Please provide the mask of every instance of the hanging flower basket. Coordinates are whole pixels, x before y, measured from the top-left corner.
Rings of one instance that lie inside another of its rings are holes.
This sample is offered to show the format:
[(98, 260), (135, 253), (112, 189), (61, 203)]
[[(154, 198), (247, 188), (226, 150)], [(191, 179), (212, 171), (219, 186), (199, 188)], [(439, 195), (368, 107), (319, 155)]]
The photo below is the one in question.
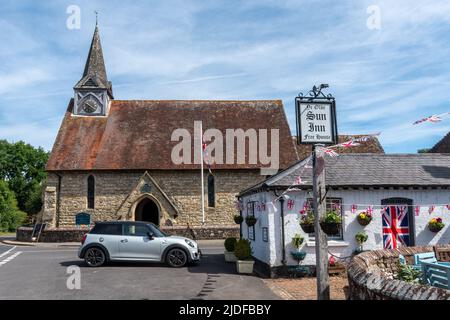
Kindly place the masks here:
[(243, 220), (243, 217), (240, 215), (235, 215), (234, 218), (235, 223), (238, 224), (242, 224)]
[(370, 213), (364, 212), (362, 212), (357, 215), (357, 219), (358, 223), (362, 226), (367, 226), (372, 220), (372, 215)]
[(256, 224), (257, 220), (258, 219), (253, 216), (247, 216), (245, 219), (246, 224), (250, 227), (250, 226), (254, 226)]
[(321, 228), (326, 235), (330, 236), (339, 234), (339, 232), (341, 228), (341, 223), (327, 222), (321, 222), (320, 224)]
[(445, 225), (442, 221), (442, 219), (440, 218), (434, 218), (430, 220), (428, 224), (428, 227), (430, 231), (436, 233), (443, 229)]
[(314, 233), (315, 230), (314, 225), (315, 221), (315, 217), (312, 211), (309, 211), (305, 213), (302, 213), (300, 220), (300, 225), (302, 229), (305, 233)]
[(305, 233), (314, 233), (315, 230), (314, 225), (315, 224), (305, 223), (300, 223), (300, 225), (302, 229)]
[(292, 258), (297, 261), (301, 261), (304, 260), (307, 253), (302, 251), (292, 251), (291, 254)]
[(323, 219), (320, 223), (321, 228), (326, 235), (330, 236), (339, 234), (340, 228), (341, 230), (342, 220), (340, 214), (333, 210), (331, 210), (326, 213)]

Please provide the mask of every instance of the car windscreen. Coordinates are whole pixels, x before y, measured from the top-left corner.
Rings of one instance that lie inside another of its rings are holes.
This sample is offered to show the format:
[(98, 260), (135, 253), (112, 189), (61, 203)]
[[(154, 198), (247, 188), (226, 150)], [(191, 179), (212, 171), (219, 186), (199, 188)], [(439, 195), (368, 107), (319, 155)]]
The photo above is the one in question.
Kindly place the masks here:
[(122, 235), (122, 225), (120, 224), (96, 224), (90, 233), (93, 234), (113, 235)]
[(148, 224), (148, 225), (150, 229), (153, 233), (155, 237), (167, 237), (168, 235), (161, 231), (157, 226), (152, 224)]

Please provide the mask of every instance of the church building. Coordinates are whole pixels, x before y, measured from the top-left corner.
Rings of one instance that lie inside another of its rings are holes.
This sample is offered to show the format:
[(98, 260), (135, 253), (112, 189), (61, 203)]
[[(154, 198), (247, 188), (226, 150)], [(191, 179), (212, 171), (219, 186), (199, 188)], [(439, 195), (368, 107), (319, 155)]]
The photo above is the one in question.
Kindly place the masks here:
[[(173, 225), (208, 226), (234, 225), (233, 217), (237, 212), (235, 208), (236, 196), (240, 191), (262, 181), (267, 177), (260, 169), (266, 165), (259, 160), (255, 162), (247, 149), (252, 133), (264, 131), (277, 133), (279, 154), (278, 165), (280, 170), (300, 160), (288, 123), (281, 100), (226, 101), (212, 100), (119, 100), (114, 96), (112, 83), (108, 79), (98, 30), (96, 26), (83, 74), (74, 87), (74, 97), (70, 100), (47, 164), (48, 179), (43, 195), (43, 208), (40, 219), (52, 227), (73, 227), (105, 220), (126, 220), (149, 221), (161, 226)], [(201, 153), (207, 138), (199, 144), (200, 138), (195, 132), (195, 128), (200, 122), (206, 135), (206, 130), (211, 129), (225, 137), (231, 129), (245, 134), (243, 141), (246, 153), (243, 161), (234, 155), (234, 150), (239, 150), (239, 139), (232, 136), (233, 145), (225, 148), (227, 161), (207, 161), (217, 157), (217, 150), (206, 155), (204, 162), (204, 212), (201, 203), (201, 164), (196, 159)], [(180, 143), (180, 138), (175, 132), (192, 137), (192, 145), (182, 150), (182, 156), (193, 160), (179, 163), (172, 158)], [(268, 151), (272, 150), (269, 142)]]

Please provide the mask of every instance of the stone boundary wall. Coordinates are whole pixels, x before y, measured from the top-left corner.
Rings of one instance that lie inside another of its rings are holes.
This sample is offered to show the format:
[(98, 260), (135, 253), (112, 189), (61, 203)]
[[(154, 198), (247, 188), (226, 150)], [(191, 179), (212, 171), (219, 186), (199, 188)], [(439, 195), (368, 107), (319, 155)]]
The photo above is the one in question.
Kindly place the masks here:
[(412, 264), (412, 258), (415, 253), (433, 252), (433, 246), (426, 246), (422, 247), (406, 247), (390, 250), (379, 250), (364, 252), (354, 257), (349, 264), (347, 268), (349, 287), (350, 290), (349, 295), (351, 300), (450, 300), (450, 291), (445, 290), (435, 287), (417, 284), (412, 284), (395, 279), (398, 269), (399, 262), (398, 258), (399, 254), (404, 255), (408, 264)]
[[(189, 228), (185, 226), (175, 226), (171, 227), (161, 227), (161, 230), (171, 235), (175, 235), (187, 237), (196, 240), (223, 239), (230, 237), (234, 237), (239, 238), (240, 231), (239, 226), (194, 226)], [(83, 235), (89, 231), (89, 228), (50, 228), (43, 231), (40, 236), (39, 242), (80, 242)], [(16, 234), (16, 241), (30, 242), (33, 228), (29, 227), (18, 227)]]

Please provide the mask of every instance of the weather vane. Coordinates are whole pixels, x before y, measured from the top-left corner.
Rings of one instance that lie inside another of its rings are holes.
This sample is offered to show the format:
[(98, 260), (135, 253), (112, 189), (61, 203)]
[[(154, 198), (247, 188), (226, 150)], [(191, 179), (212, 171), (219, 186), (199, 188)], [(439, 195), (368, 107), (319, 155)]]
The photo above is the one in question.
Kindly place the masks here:
[(98, 25), (98, 11), (94, 11), (94, 12), (96, 16), (96, 25)]

